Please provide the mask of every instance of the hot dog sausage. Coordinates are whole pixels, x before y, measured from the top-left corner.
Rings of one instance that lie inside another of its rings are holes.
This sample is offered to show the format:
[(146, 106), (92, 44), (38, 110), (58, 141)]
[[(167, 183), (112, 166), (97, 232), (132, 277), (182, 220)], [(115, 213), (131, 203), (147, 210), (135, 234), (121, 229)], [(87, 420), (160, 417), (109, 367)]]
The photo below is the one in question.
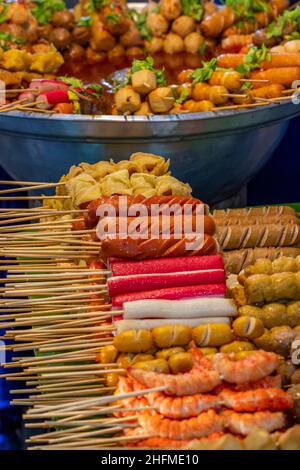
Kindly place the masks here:
[(141, 259), (167, 257), (173, 257), (215, 254), (218, 250), (218, 246), (216, 241), (211, 235), (204, 235), (204, 241), (201, 247), (194, 249), (187, 249), (192, 241), (185, 238), (179, 239), (175, 239), (171, 237), (168, 239), (149, 239), (145, 240), (128, 238), (124, 240), (116, 238), (114, 239), (107, 239), (102, 241), (102, 253), (106, 258), (111, 257)]

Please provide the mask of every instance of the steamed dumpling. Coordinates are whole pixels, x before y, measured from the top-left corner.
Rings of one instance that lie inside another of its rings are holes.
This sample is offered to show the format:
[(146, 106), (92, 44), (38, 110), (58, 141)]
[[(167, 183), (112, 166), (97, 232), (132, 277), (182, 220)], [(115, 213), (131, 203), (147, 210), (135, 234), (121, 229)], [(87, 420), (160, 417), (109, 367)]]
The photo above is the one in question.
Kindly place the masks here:
[(168, 171), (170, 162), (168, 159), (167, 161), (162, 157), (158, 155), (148, 153), (139, 152), (132, 154), (130, 158), (130, 162), (136, 164), (137, 172), (142, 173), (149, 173), (158, 176), (165, 175)]

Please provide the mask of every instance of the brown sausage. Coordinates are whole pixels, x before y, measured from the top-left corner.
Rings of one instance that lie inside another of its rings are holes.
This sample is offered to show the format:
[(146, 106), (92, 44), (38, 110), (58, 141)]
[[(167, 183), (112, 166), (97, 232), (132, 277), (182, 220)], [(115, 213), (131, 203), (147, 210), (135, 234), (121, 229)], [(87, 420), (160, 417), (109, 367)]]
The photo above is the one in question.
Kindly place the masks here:
[(201, 30), (205, 36), (210, 37), (215, 37), (219, 35), (225, 29), (226, 29), (232, 25), (236, 19), (236, 15), (231, 7), (221, 7), (218, 11), (209, 16), (202, 21), (201, 26)]
[(192, 241), (184, 238), (178, 240), (171, 237), (167, 240), (163, 239), (149, 239), (145, 240), (128, 238), (124, 240), (120, 239), (107, 239), (102, 241), (102, 252), (105, 258), (113, 257), (137, 259), (136, 260), (166, 257), (192, 256), (195, 255), (209, 255), (217, 253), (218, 249), (218, 245), (214, 237), (205, 234), (204, 238), (204, 242), (201, 248), (189, 250), (186, 245)]

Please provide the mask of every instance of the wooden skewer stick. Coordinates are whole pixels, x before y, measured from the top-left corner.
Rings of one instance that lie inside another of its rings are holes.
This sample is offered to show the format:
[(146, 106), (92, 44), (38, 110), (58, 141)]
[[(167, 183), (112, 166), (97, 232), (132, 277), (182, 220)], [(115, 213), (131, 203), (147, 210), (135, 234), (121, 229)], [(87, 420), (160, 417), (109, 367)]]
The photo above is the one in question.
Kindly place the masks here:
[(0, 191), (0, 194), (10, 193), (27, 191), (41, 189), (51, 188), (55, 187), (66, 184), (64, 183), (37, 183), (39, 184), (34, 183), (34, 184), (26, 186), (25, 184), (22, 188), (5, 189)]
[[(38, 196), (20, 196), (0, 197), (0, 200), (3, 201), (13, 201), (20, 200), (18, 201), (25, 200), (25, 201), (32, 200), (49, 200), (47, 199), (53, 200), (51, 199), (58, 200), (63, 200), (70, 199), (70, 196), (60, 196), (56, 195), (50, 196), (42, 196), (36, 195)], [(1, 113), (1, 109), (0, 111)]]
[(111, 403), (115, 401), (119, 401), (124, 399), (146, 394), (159, 391), (165, 391), (166, 387), (159, 386), (161, 387), (156, 387), (145, 389), (141, 391), (137, 391), (129, 392), (125, 394), (114, 395), (92, 399), (87, 400), (83, 401), (79, 401), (73, 402), (73, 404), (65, 407), (64, 405), (59, 405), (51, 407), (45, 407), (41, 410), (28, 410), (28, 414), (33, 415), (37, 412), (44, 411), (42, 412), (61, 411), (67, 411), (78, 410), (86, 407), (86, 406), (107, 404)]

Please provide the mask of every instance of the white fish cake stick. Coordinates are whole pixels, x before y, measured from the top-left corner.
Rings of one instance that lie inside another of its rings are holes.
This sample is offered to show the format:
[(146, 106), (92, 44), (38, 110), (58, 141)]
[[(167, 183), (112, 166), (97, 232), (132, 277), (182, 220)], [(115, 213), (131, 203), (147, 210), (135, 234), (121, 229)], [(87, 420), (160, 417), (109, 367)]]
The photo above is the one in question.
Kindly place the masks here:
[(216, 297), (204, 297), (200, 298), (194, 298), (183, 300), (161, 300), (157, 299), (147, 300), (140, 300), (129, 302), (125, 302), (123, 306), (124, 310), (123, 319), (129, 319), (158, 318), (174, 319), (184, 317), (187, 318), (220, 317), (232, 317), (237, 315), (237, 309), (232, 299), (228, 299)]

